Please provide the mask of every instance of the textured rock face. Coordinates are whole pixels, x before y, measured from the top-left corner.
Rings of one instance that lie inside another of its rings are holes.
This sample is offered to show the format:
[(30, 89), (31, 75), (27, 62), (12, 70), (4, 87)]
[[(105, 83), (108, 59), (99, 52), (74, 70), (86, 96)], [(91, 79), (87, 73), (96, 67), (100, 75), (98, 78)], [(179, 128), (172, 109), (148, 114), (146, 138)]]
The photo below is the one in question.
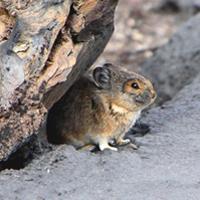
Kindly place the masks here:
[(200, 18), (200, 14), (190, 20), (180, 28), (176, 34), (172, 37), (168, 44), (159, 49), (152, 58), (145, 63), (142, 67), (142, 73), (151, 78), (155, 84), (158, 92), (158, 97), (159, 95), (158, 101), (161, 102), (170, 99), (175, 95), (177, 91), (184, 87), (184, 85), (189, 84), (200, 71), (200, 39), (199, 41), (200, 33), (200, 28), (199, 24)]

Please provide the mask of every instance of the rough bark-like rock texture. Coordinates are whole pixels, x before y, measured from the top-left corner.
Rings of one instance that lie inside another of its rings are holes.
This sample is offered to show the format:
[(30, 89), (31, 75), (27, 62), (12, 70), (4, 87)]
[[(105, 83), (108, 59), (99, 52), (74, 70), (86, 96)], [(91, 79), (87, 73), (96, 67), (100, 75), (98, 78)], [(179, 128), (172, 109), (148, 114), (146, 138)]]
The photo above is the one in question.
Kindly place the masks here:
[(46, 112), (67, 90), (73, 83), (78, 78), (90, 67), (103, 50), (113, 31), (113, 24), (114, 10), (118, 0), (102, 0), (104, 1), (92, 0), (81, 1), (75, 0), (38, 0), (34, 1), (30, 0), (22, 1), (8, 0), (0, 2), (0, 160), (5, 159), (31, 136), (37, 133), (38, 129), (44, 121)]
[(186, 86), (171, 102), (166, 104), (161, 108), (156, 108), (152, 109), (144, 121), (149, 123), (151, 127), (151, 133), (137, 141), (140, 143), (140, 148), (137, 152), (127, 148), (122, 149), (120, 152), (106, 152), (95, 154), (84, 152), (76, 151), (70, 146), (61, 146), (37, 159), (31, 165), (24, 169), (19, 171), (15, 171), (11, 170), (2, 172), (0, 178), (1, 185), (0, 190), (0, 199), (21, 199), (25, 197), (27, 200), (36, 199), (60, 199), (77, 200), (86, 199), (90, 200), (95, 199), (123, 199), (130, 200), (134, 199), (143, 200), (153, 200), (157, 199), (172, 200), (198, 200), (200, 195), (200, 173), (199, 169), (200, 163), (200, 135), (199, 131), (200, 127), (200, 116), (199, 112), (200, 108), (200, 74), (191, 85)]
[(182, 26), (174, 36), (170, 40), (168, 44), (157, 50), (155, 54), (151, 59), (144, 63), (144, 64), (141, 68), (143, 74), (151, 78), (155, 84), (158, 94), (158, 100), (160, 103), (164, 101), (172, 98), (184, 85), (189, 84), (200, 71), (200, 39), (199, 41), (200, 33), (200, 28), (199, 23), (200, 19), (200, 15), (197, 15)]

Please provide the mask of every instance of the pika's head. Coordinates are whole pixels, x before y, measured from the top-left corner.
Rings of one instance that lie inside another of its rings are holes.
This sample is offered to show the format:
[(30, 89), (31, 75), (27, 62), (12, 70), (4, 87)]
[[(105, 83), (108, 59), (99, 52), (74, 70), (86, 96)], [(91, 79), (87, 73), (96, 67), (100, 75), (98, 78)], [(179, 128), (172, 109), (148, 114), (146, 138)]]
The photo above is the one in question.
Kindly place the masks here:
[(98, 67), (94, 69), (93, 73), (93, 77), (96, 85), (101, 91), (101, 92), (107, 96), (111, 101), (120, 106), (120, 105), (127, 108), (127, 109), (134, 110), (141, 110), (145, 108), (154, 102), (156, 98), (156, 93), (152, 84), (149, 80), (142, 76), (136, 73), (126, 71), (115, 66), (109, 63), (105, 63), (102, 67)]

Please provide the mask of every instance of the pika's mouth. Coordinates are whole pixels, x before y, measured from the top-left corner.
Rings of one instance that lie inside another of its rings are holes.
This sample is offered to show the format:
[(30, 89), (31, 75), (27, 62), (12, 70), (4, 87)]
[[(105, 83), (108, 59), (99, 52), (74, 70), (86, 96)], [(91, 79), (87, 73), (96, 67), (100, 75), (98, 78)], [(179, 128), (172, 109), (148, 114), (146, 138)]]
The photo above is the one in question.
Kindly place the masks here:
[(143, 97), (145, 96), (138, 96), (135, 98), (135, 102), (138, 104), (143, 105), (149, 105), (153, 103), (155, 101), (156, 97), (156, 96), (152, 98), (153, 97), (147, 96)]
[(157, 96), (156, 92), (152, 92), (146, 91), (144, 93), (140, 94), (139, 95), (135, 97), (135, 102), (141, 105), (147, 105), (152, 104), (155, 100)]
[(138, 96), (135, 98), (135, 102), (139, 104), (146, 104), (147, 99), (142, 97), (143, 96)]

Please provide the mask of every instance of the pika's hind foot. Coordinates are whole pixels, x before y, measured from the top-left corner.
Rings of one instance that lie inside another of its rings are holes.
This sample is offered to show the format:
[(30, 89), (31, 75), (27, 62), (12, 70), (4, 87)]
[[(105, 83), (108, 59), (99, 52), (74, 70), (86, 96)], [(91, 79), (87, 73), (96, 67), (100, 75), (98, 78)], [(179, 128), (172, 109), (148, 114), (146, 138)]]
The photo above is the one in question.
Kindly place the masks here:
[(107, 140), (103, 140), (99, 142), (99, 147), (100, 151), (102, 151), (106, 149), (108, 149), (113, 151), (117, 151), (119, 150), (115, 147), (113, 147), (109, 145)]

